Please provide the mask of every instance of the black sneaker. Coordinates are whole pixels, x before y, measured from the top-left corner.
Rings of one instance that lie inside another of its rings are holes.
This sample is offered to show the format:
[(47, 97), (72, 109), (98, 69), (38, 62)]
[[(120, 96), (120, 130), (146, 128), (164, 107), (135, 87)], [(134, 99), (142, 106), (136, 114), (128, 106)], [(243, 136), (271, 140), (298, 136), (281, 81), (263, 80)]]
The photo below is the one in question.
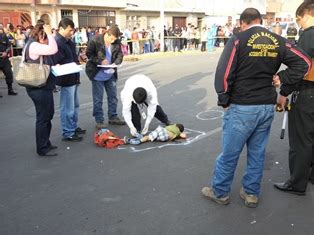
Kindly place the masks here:
[(8, 90), (8, 95), (12, 95), (11, 96), (13, 95), (14, 96), (18, 94), (19, 93), (12, 91), (14, 90)]
[(51, 150), (59, 148), (58, 147), (54, 145), (51, 145), (47, 147)]
[(83, 137), (81, 137), (76, 134), (75, 134), (72, 136), (61, 139), (64, 141), (66, 141), (75, 142), (82, 141)]
[(45, 153), (41, 154), (38, 154), (39, 156), (44, 157), (51, 157), (58, 156), (58, 154), (56, 153)]
[(76, 128), (75, 133), (75, 134), (79, 135), (80, 134), (86, 134), (86, 130), (82, 129), (80, 127)]
[(116, 117), (114, 118), (113, 118), (109, 120), (109, 124), (114, 125), (126, 125), (125, 121), (121, 120), (117, 117)]
[[(59, 155), (56, 153), (51, 153), (50, 151), (57, 148), (57, 147), (52, 145), (50, 146), (49, 146), (46, 152), (39, 152), (38, 155), (42, 157), (53, 157)], [(56, 148), (51, 148), (54, 147)]]

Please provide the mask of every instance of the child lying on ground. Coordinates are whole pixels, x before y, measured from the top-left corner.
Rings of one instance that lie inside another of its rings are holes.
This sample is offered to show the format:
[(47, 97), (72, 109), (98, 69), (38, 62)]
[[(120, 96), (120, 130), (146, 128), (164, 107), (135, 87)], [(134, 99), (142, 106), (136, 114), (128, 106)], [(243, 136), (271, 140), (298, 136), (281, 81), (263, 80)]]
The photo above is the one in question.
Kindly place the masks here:
[(182, 132), (184, 131), (184, 126), (181, 124), (174, 124), (164, 127), (158, 126), (156, 129), (149, 134), (145, 136), (138, 134), (138, 136), (134, 138), (129, 138), (125, 135), (124, 140), (125, 144), (130, 144), (137, 145), (146, 142), (150, 141), (152, 142), (156, 140), (162, 142), (171, 141), (178, 138), (187, 138), (187, 137), (186, 133)]

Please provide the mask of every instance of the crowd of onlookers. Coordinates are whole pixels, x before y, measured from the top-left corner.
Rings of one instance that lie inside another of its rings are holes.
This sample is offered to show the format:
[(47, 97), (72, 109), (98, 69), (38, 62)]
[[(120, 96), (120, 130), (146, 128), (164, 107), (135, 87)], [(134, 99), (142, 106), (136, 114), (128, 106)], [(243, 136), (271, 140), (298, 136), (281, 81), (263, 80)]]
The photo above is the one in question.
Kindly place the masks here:
[[(177, 24), (173, 29), (172, 27), (164, 28), (165, 47), (165, 51), (173, 51), (176, 49), (179, 51), (184, 50), (197, 49), (201, 48), (202, 52), (206, 50), (206, 42), (210, 39), (217, 37), (230, 37), (232, 34), (232, 27), (225, 27), (213, 25), (212, 27), (208, 27), (199, 28), (189, 23), (186, 27), (179, 27)], [(160, 32), (153, 26), (142, 29), (139, 24), (132, 28), (131, 27), (121, 30), (121, 39), (124, 46), (123, 50), (125, 54), (139, 54), (160, 51)], [(22, 49), (28, 40), (29, 34), (33, 27), (32, 25), (25, 27), (19, 25), (15, 26), (11, 23), (3, 27), (7, 35), (14, 50), (14, 55), (21, 55)], [(97, 35), (105, 33), (111, 26), (107, 26), (105, 27), (92, 28), (90, 27), (82, 27), (76, 28), (72, 40), (76, 44), (79, 54), (80, 48), (84, 48), (90, 40)], [(215, 44), (217, 47), (222, 40), (215, 39)], [(52, 33), (55, 34), (57, 29), (52, 28)]]
[[(223, 47), (231, 36), (240, 32), (241, 30), (239, 23), (235, 24), (227, 23), (223, 25), (214, 24), (208, 27), (207, 26), (200, 28), (190, 23), (185, 27), (180, 27), (176, 24), (174, 28), (164, 26), (164, 51), (196, 50), (201, 49), (201, 51), (207, 51), (214, 47)], [(132, 28), (127, 28), (121, 31), (123, 32), (121, 36), (125, 54), (136, 54), (149, 53), (157, 51), (160, 51), (160, 33), (156, 30), (154, 26), (149, 26), (145, 29), (141, 28), (139, 24)], [(292, 41), (295, 41), (300, 33), (300, 30), (298, 30), (295, 23), (288, 23), (284, 29), (278, 21), (271, 26), (267, 27), (269, 30), (287, 38)]]
[[(212, 26), (199, 28), (190, 23), (185, 27), (180, 27), (176, 24), (174, 28), (164, 26), (164, 51), (198, 50), (205, 51), (209, 50), (213, 47), (223, 47), (231, 36), (240, 32), (240, 28), (239, 24), (235, 25), (228, 23), (221, 25), (213, 24)], [(149, 26), (145, 29), (141, 28), (138, 23), (134, 28), (129, 27), (121, 31), (122, 50), (125, 55), (130, 54), (137, 54), (150, 53), (160, 51), (160, 32), (153, 26)], [(97, 35), (105, 33), (111, 26), (107, 26), (105, 27), (92, 28), (90, 27), (82, 27), (76, 28), (72, 40), (76, 44), (79, 60), (83, 63), (87, 61), (87, 58), (85, 54), (85, 48), (90, 40)], [(4, 25), (4, 30), (13, 48), (13, 55), (18, 56), (22, 54), (22, 50), (28, 39), (30, 31), (32, 30), (33, 26), (24, 27), (20, 25), (15, 26), (10, 23), (5, 27)], [(290, 22), (284, 30), (282, 26), (278, 21), (271, 26), (266, 28), (280, 35), (285, 37), (294, 42), (300, 33), (295, 24)], [(58, 30), (53, 28), (51, 33), (55, 34)]]

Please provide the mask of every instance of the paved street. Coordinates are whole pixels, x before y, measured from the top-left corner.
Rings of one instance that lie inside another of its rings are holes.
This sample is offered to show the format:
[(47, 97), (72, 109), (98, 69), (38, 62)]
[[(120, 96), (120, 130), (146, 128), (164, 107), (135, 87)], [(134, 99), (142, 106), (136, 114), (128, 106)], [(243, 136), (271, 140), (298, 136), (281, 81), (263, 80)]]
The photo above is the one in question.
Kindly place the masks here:
[[(220, 153), (221, 125), (222, 110), (216, 106), (216, 94), (213, 87), (215, 68), (221, 51), (216, 51), (211, 53), (190, 52), (190, 53), (142, 56), (140, 60), (135, 62), (125, 62), (120, 70), (118, 84), (120, 92), (126, 79), (133, 74), (142, 73), (152, 78), (158, 89), (159, 102), (172, 122), (184, 123), (189, 136), (188, 140), (169, 143), (149, 143), (134, 147), (124, 146), (111, 150), (97, 147), (93, 144), (94, 122), (92, 115), (92, 99), (90, 82), (82, 72), (80, 91), (80, 106), (79, 125), (88, 131), (82, 143), (69, 143), (61, 141), (59, 110), (59, 93), (55, 94), (55, 111), (51, 141), (58, 146), (58, 156), (53, 158), (41, 158), (36, 155), (35, 144), (35, 112), (34, 107), (24, 88), (16, 86), (19, 93), (18, 97), (7, 97), (5, 83), (1, 78), (0, 91), (4, 96), (0, 102), (0, 235), (46, 234), (84, 235), (95, 234), (253, 234), (312, 234), (314, 213), (314, 185), (309, 185), (306, 197), (298, 196), (282, 193), (273, 189), (273, 182), (279, 182), (288, 178), (288, 146), (287, 135), (283, 141), (279, 138), (283, 114), (276, 114), (266, 155), (265, 168), (259, 207), (255, 209), (247, 209), (239, 195), (241, 179), (246, 163), (246, 155), (244, 151), (239, 162), (231, 194), (231, 204), (227, 206), (217, 205), (201, 196), (201, 188), (210, 182), (215, 157)], [(110, 126), (111, 130), (121, 137), (130, 133), (127, 127)], [(154, 118), (149, 130), (154, 129), (160, 123)], [(105, 114), (108, 106), (105, 102), (104, 106)], [(121, 114), (121, 102), (118, 107)]]

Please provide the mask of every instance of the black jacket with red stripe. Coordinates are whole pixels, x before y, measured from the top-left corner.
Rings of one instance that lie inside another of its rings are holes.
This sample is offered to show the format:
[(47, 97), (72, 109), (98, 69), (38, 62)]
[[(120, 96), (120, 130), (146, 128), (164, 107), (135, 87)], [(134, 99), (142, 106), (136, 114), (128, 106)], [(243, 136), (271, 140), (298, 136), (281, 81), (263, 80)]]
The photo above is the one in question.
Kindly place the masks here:
[[(298, 47), (304, 50), (312, 59), (313, 61), (314, 57), (314, 26), (313, 26), (304, 30), (300, 37), (298, 41)], [(311, 88), (312, 90), (314, 87), (314, 82), (303, 80), (303, 82), (302, 80), (297, 88), (298, 90), (307, 89)], [(311, 65), (314, 66), (314, 64)]]
[(287, 86), (294, 85), (300, 81), (308, 71), (311, 62), (306, 54), (302, 50), (297, 48), (284, 38), (271, 32), (259, 25), (256, 25), (230, 38), (227, 43), (219, 60), (215, 76), (215, 88), (218, 95), (218, 105), (223, 106), (227, 106), (231, 103), (245, 105), (275, 104), (277, 96), (276, 90), (272, 83), (273, 77), (277, 72), (281, 64), (285, 64), (288, 68), (277, 73), (285, 82), (285, 87), (282, 88), (281, 93), (287, 96), (290, 92)]

